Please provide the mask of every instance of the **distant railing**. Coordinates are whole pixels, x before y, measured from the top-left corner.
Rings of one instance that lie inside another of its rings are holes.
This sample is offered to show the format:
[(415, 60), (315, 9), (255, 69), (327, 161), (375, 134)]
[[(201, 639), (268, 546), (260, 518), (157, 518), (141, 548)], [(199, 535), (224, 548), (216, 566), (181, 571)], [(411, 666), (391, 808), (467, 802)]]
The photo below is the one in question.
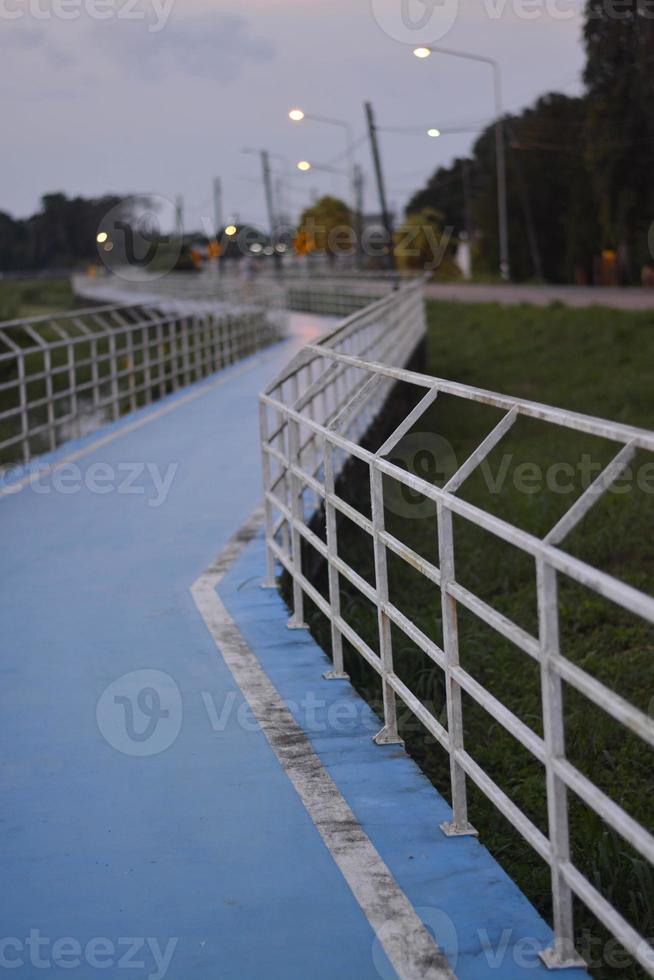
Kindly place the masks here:
[[(466, 779), (471, 779), (550, 867), (555, 941), (541, 956), (548, 967), (563, 968), (581, 963), (574, 949), (573, 895), (577, 897), (650, 975), (654, 976), (654, 949), (572, 862), (569, 838), (568, 794), (570, 790), (650, 863), (654, 863), (654, 837), (566, 758), (563, 686), (569, 684), (628, 731), (654, 747), (654, 720), (567, 658), (560, 647), (559, 579), (567, 578), (654, 624), (654, 598), (564, 552), (559, 545), (627, 467), (637, 449), (654, 451), (654, 433), (408, 371), (404, 365), (424, 332), (421, 286), (405, 287), (350, 317), (321, 340), (302, 349), (261, 395), (260, 410), (266, 518), (267, 586), (275, 586), (276, 560), (292, 579), (293, 612), (289, 627), (305, 626), (304, 601), (306, 595), (330, 622), (333, 669), (326, 678), (344, 677), (343, 640), (347, 641), (382, 679), (385, 723), (376, 740), (380, 743), (399, 742), (396, 703), (398, 697), (449, 755), (453, 819), (442, 828), (447, 835), (475, 834), (468, 818)], [(459, 489), (520, 418), (534, 419), (615, 442), (619, 448), (613, 460), (542, 540), (456, 496)], [(535, 637), (457, 582), (454, 560), (454, 516), (523, 551), (535, 564), (539, 630)], [(440, 394), (495, 407), (506, 413), (443, 487), (437, 486), (388, 461), (388, 457)], [(470, 612), (540, 665), (543, 737), (537, 734), (460, 664), (457, 618), (459, 607)], [(464, 745), (462, 692), (466, 693), (544, 766), (543, 796), (547, 799), (549, 828), (546, 836), (474, 759)], [(438, 567), (385, 530), (385, 482), (408, 488), (435, 503), (438, 525)], [(390, 551), (431, 582), (440, 600), (444, 643), (440, 647), (394, 605), (390, 597), (386, 561)], [(392, 626), (400, 629), (444, 674), (448, 725), (442, 724), (394, 671)], [(416, 406), (377, 451), (361, 447), (361, 438), (394, 385), (400, 381), (423, 393)], [(343, 515), (367, 533), (374, 549), (374, 585), (357, 573), (339, 553), (336, 515)], [(348, 582), (377, 609), (379, 655), (341, 615), (340, 578)], [(336, 477), (348, 460), (361, 460), (369, 471), (371, 518), (338, 495)], [(327, 563), (328, 597), (323, 596), (310, 579), (302, 547)], [(319, 536), (313, 519), (321, 507), (324, 511), (325, 541)]]
[(396, 276), (327, 274), (306, 276), (290, 270), (276, 277), (265, 271), (246, 279), (237, 273), (223, 272), (219, 274), (213, 271), (198, 273), (171, 273), (165, 276), (157, 277), (143, 273), (137, 278), (103, 275), (97, 277), (76, 275), (72, 281), (75, 294), (80, 298), (108, 302), (128, 302), (137, 300), (151, 304), (165, 298), (171, 301), (228, 301), (239, 295), (254, 304), (323, 315), (344, 316), (367, 305), (392, 291), (399, 281)]
[(157, 305), (134, 304), (106, 305), (57, 315), (15, 320), (0, 324), (0, 463), (29, 463), (33, 456), (54, 448), (65, 440), (82, 435), (103, 423), (198, 381), (280, 338), (285, 322), (282, 310), (242, 300), (238, 303), (180, 302), (157, 301)]

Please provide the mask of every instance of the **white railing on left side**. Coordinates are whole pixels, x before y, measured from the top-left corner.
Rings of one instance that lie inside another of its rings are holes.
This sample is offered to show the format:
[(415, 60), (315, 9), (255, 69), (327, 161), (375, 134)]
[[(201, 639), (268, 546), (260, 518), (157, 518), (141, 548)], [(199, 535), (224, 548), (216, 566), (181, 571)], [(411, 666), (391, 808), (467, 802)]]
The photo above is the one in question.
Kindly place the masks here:
[[(192, 384), (283, 337), (287, 318), (282, 306), (244, 301), (173, 300), (154, 296), (146, 303), (133, 294), (116, 301), (60, 314), (0, 322), (0, 464), (28, 463), (37, 455), (56, 448), (61, 442), (88, 433), (102, 424)], [(100, 291), (84, 290), (88, 299), (100, 303)]]

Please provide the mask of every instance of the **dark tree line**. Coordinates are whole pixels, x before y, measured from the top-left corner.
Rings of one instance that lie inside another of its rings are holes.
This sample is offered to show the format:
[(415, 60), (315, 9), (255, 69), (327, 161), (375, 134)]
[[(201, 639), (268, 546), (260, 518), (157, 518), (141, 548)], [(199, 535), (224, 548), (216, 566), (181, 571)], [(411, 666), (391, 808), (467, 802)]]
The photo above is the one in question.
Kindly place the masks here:
[(120, 204), (121, 198), (114, 196), (105, 196), (97, 199), (67, 198), (63, 193), (54, 193), (43, 196), (40, 212), (26, 219), (16, 219), (0, 211), (0, 268), (2, 272), (71, 268), (83, 262), (97, 259), (96, 235), (102, 220), (108, 211)]
[[(602, 277), (602, 256), (611, 258), (614, 277), (622, 283), (639, 282), (643, 268), (654, 263), (650, 231), (654, 217), (654, 16), (639, 0), (625, 0), (617, 13), (601, 0), (588, 0), (585, 33), (586, 52), (585, 93), (580, 99), (550, 92), (521, 114), (505, 116), (505, 131), (512, 273), (515, 279), (541, 278), (561, 282), (593, 282)], [(493, 274), (498, 267), (496, 173), (494, 129), (491, 125), (476, 139), (470, 159), (457, 159), (450, 167), (440, 168), (408, 204), (407, 212), (435, 207), (456, 232), (471, 231), (476, 272)]]

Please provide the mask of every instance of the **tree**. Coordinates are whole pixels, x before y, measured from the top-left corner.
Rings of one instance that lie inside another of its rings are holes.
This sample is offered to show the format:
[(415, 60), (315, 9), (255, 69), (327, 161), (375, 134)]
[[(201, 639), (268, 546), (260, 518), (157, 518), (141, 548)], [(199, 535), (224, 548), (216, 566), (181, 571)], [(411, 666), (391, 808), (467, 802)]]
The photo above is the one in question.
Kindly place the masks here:
[(296, 241), (306, 243), (306, 252), (318, 251), (326, 254), (333, 263), (338, 255), (351, 254), (355, 246), (355, 237), (350, 209), (342, 200), (331, 196), (324, 196), (301, 214), (296, 236)]
[[(550, 93), (519, 115), (504, 117), (506, 149), (509, 232), (512, 275), (517, 281), (538, 278), (557, 282), (592, 277), (593, 256), (601, 247), (596, 219), (596, 211), (583, 140), (587, 109), (585, 99)], [(410, 211), (420, 204), (442, 212), (444, 223), (453, 226), (456, 234), (465, 229), (471, 232), (475, 272), (496, 276), (499, 263), (497, 185), (495, 126), (493, 122), (477, 137), (470, 160), (457, 159), (450, 168), (439, 168), (423, 190), (413, 196), (406, 210)]]
[(651, 260), (647, 244), (647, 232), (654, 213), (654, 118), (651, 111), (654, 98), (654, 21), (640, 0), (626, 0), (608, 10), (604, 0), (587, 0), (585, 38), (587, 61), (585, 73), (589, 108), (586, 129), (587, 157), (597, 203), (603, 246), (621, 252), (624, 278), (634, 280), (641, 265)]
[(5, 214), (0, 214), (0, 270), (9, 271), (73, 267), (79, 263), (97, 258), (96, 234), (103, 217), (110, 211), (121, 204), (122, 198), (110, 195), (95, 199), (68, 198), (62, 193), (53, 193), (43, 196), (40, 212), (25, 220), (15, 220)]
[(443, 214), (433, 209), (425, 208), (417, 212), (408, 215), (404, 223), (395, 233), (395, 256), (398, 268), (406, 270), (417, 270), (431, 272), (443, 278), (456, 278), (461, 275), (454, 258), (455, 240), (452, 235), (452, 227), (443, 228)]
[(406, 214), (414, 214), (425, 209), (432, 209), (441, 213), (443, 222), (454, 229), (455, 235), (468, 230), (471, 217), (470, 209), (473, 193), (471, 168), (474, 162), (468, 159), (456, 158), (450, 167), (439, 167), (428, 181), (425, 187), (415, 193), (406, 206)]

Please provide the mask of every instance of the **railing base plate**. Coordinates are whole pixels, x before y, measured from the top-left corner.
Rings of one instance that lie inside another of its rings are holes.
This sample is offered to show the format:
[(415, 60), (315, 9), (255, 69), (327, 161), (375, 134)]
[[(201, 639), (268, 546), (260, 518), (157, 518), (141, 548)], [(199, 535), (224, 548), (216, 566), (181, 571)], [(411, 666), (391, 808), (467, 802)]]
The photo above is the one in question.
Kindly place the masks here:
[(308, 624), (298, 621), (292, 616), (287, 622), (287, 628), (293, 630), (308, 630), (309, 628)]
[(404, 746), (404, 740), (399, 737), (399, 735), (388, 732), (387, 728), (383, 727), (372, 739), (377, 745), (387, 745), (394, 744)]
[(349, 680), (349, 676), (346, 672), (329, 671), (322, 674), (324, 680), (334, 680), (338, 679)]
[(554, 948), (549, 948), (540, 952), (538, 956), (549, 970), (559, 970), (575, 968), (588, 968), (585, 961), (575, 950), (570, 956), (564, 956)]
[(470, 824), (458, 825), (453, 822), (446, 821), (446, 822), (441, 823), (440, 827), (442, 831), (446, 836), (451, 837), (469, 836), (478, 837), (480, 833)]

